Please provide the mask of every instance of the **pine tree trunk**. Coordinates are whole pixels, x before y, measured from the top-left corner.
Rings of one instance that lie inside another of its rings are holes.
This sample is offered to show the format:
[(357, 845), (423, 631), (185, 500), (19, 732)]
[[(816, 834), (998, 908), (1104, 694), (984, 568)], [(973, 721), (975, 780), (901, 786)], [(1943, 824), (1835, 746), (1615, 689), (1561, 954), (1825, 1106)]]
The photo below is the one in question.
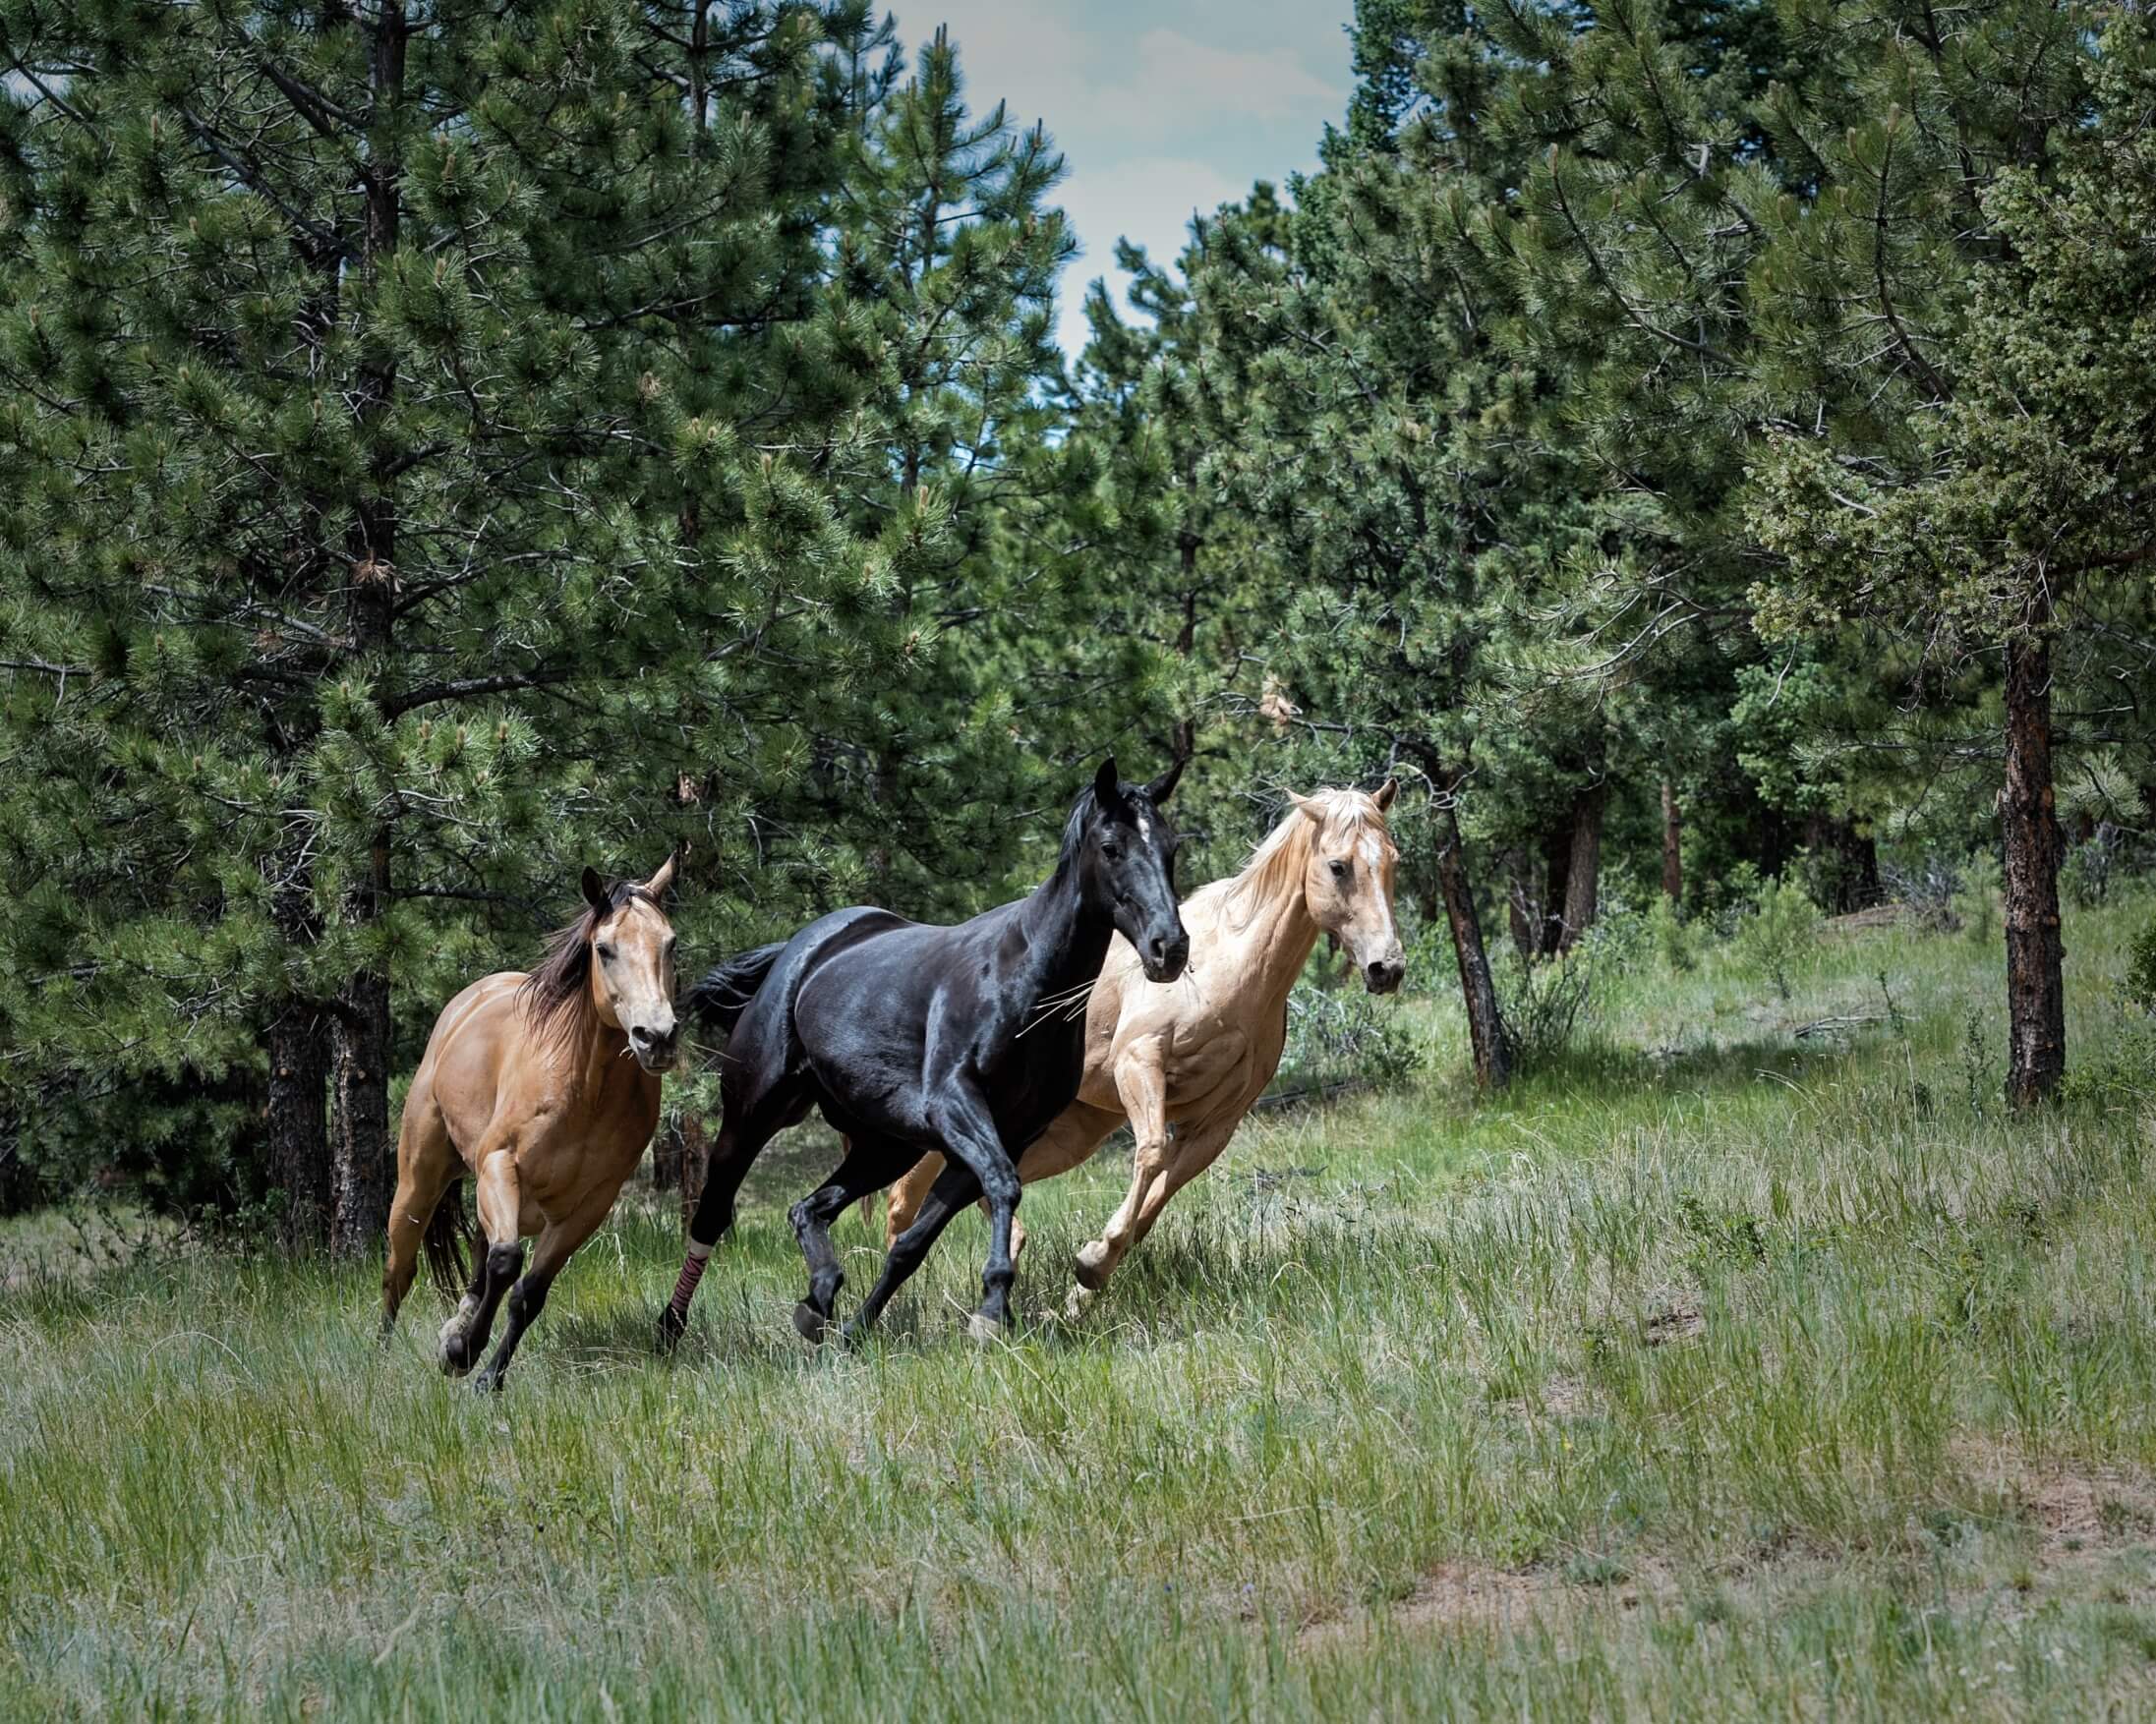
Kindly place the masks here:
[(1540, 953), (1540, 936), (1541, 910), (1530, 862), (1525, 851), (1516, 846), (1503, 853), (1501, 867), (1505, 879), (1508, 931), (1522, 964), (1532, 962)]
[(2054, 1094), (2065, 1071), (2063, 950), (2058, 886), (2060, 851), (2051, 752), (2051, 683), (2048, 601), (2042, 601), (2029, 637), (2009, 643), (2007, 655), (2005, 780), (2003, 798), (2006, 942), (2010, 1030), (2008, 1099), (2017, 1107), (2038, 1103)]
[(1665, 896), (1673, 906), (1682, 904), (1682, 819), (1673, 784), (1667, 779), (1662, 779), (1661, 789), (1663, 826), (1661, 885)]
[(682, 1128), (678, 1121), (670, 1124), (664, 1122), (654, 1135), (651, 1146), (652, 1168), (651, 1181), (654, 1191), (663, 1193), (679, 1190), (683, 1156)]
[(680, 1130), (681, 1152), (678, 1171), (682, 1223), (685, 1236), (703, 1194), (708, 1171), (709, 1153), (708, 1134), (703, 1117), (693, 1112), (685, 1112), (682, 1117)]
[(1544, 838), (1542, 891), (1537, 908), (1538, 933), (1537, 956), (1553, 955), (1564, 948), (1564, 916), (1572, 843), (1572, 827), (1568, 823), (1551, 829)]
[[(370, 965), (354, 975), (339, 992), (334, 1067), (334, 1156), (336, 1210), (330, 1244), (339, 1255), (359, 1255), (373, 1249), (385, 1231), (390, 1184), (390, 1147), (387, 1098), (391, 1043), (390, 981), (384, 965)], [(363, 276), (377, 292), (384, 260), (397, 249), (401, 211), (401, 167), (391, 127), (405, 75), (408, 24), (402, 0), (383, 0), (371, 42), (370, 87), (383, 131), (373, 137), (361, 181), (364, 191)], [(347, 615), (353, 648), (362, 661), (381, 666), (392, 647), (397, 518), (393, 472), (380, 454), (357, 502), (351, 530)], [(353, 925), (365, 929), (387, 912), (390, 887), (390, 830), (385, 824), (373, 834), (366, 878), (348, 896), (344, 914)], [(396, 358), (370, 338), (356, 373), (356, 410), (362, 427), (371, 429), (387, 415), (395, 393)]]
[(329, 1240), (335, 1206), (325, 1118), (328, 1069), (327, 1024), (323, 1013), (312, 1003), (286, 1002), (262, 1034), (268, 1068), (265, 1125), (269, 1178), (284, 1199), (278, 1227), (280, 1246), (291, 1255), (320, 1250)]
[(1599, 782), (1581, 791), (1575, 805), (1566, 874), (1559, 949), (1569, 952), (1595, 922), (1599, 903), (1599, 874), (1606, 786)]
[(1491, 1091), (1503, 1088), (1510, 1075), (1510, 1061), (1491, 973), (1479, 923), (1465, 856), (1464, 841), (1448, 801), (1438, 810), (1438, 872), (1445, 910), (1456, 951), (1478, 1083)]

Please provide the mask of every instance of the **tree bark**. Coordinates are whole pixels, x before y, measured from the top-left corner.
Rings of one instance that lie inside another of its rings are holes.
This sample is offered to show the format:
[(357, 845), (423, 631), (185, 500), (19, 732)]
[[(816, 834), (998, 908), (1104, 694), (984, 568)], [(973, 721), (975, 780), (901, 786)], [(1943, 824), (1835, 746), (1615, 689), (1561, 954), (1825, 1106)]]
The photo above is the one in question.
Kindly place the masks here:
[(2061, 846), (2056, 812), (2051, 747), (2050, 603), (2041, 599), (2027, 637), (2010, 641), (2007, 648), (2005, 781), (2001, 804), (2004, 833), (2006, 948), (2009, 1008), (2008, 1100), (2015, 1106), (2028, 1106), (2053, 1096), (2064, 1074), (2066, 1057), (2062, 940), (2058, 885)]
[(705, 1121), (699, 1113), (685, 1112), (681, 1117), (678, 1177), (684, 1236), (702, 1196), (708, 1172), (709, 1144)]
[(1565, 880), (1559, 951), (1570, 951), (1595, 921), (1599, 903), (1599, 877), (1606, 784), (1597, 783), (1580, 791), (1575, 803)]
[(1665, 896), (1673, 906), (1682, 904), (1682, 819), (1673, 784), (1666, 778), (1660, 783), (1663, 825), (1661, 885)]
[[(1437, 814), (1438, 871), (1443, 901), (1456, 951), (1478, 1083), (1489, 1091), (1503, 1088), (1510, 1076), (1510, 1059), (1492, 978), (1476, 910), (1462, 837), (1449, 800), (1442, 801)], [(1439, 797), (1447, 797), (1450, 790), (1439, 790)]]
[(1564, 942), (1564, 916), (1572, 843), (1572, 826), (1568, 823), (1552, 827), (1544, 837), (1542, 891), (1536, 910), (1538, 929), (1537, 956), (1549, 956), (1562, 949)]
[(270, 1182), (284, 1195), (277, 1241), (288, 1254), (303, 1254), (320, 1249), (329, 1239), (335, 1206), (325, 1118), (328, 1063), (326, 1020), (314, 1003), (286, 1002), (264, 1030), (262, 1043), (269, 1066), (264, 1125)]
[[(385, 964), (369, 964), (354, 975), (339, 992), (334, 1063), (336, 1213), (330, 1242), (338, 1255), (362, 1255), (383, 1236), (387, 1215), (390, 1163), (387, 1091), (391, 1046), (390, 981)], [(361, 181), (364, 197), (361, 272), (372, 294), (379, 292), (383, 263), (397, 248), (401, 210), (401, 171), (396, 133), (409, 31), (403, 0), (383, 0), (371, 43), (370, 85), (375, 120)], [(397, 512), (391, 451), (376, 448), (366, 486), (357, 499), (349, 542), (347, 619), (356, 655), (380, 664), (390, 653), (395, 600)], [(356, 372), (356, 411), (364, 439), (370, 440), (391, 406), (396, 386), (396, 359), (384, 342), (362, 329), (362, 357)], [(364, 928), (379, 921), (389, 904), (391, 832), (385, 821), (373, 834), (365, 879), (346, 897), (347, 921)]]

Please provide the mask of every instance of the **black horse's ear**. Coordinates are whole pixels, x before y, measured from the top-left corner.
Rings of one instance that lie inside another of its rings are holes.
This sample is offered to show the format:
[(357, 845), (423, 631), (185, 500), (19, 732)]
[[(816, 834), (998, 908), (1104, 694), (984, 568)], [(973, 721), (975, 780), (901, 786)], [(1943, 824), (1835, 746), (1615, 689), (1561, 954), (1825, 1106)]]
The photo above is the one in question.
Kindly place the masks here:
[(595, 869), (588, 866), (583, 871), (581, 889), (587, 903), (598, 913), (605, 914), (611, 906), (604, 882)]
[(1146, 793), (1156, 807), (1165, 804), (1175, 788), (1188, 762), (1188, 757), (1178, 757), (1167, 770), (1146, 786)]
[(1116, 763), (1112, 755), (1104, 761), (1096, 774), (1093, 787), (1096, 803), (1105, 808), (1111, 808), (1119, 805), (1122, 799)]

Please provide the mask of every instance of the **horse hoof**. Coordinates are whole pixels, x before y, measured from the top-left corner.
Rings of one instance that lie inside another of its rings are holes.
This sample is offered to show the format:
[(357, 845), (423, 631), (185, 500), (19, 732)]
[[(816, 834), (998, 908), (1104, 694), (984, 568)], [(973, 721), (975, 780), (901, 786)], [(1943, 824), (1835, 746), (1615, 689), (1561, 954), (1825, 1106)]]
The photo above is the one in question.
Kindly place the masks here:
[(1112, 1269), (1104, 1245), (1094, 1242), (1080, 1248), (1074, 1267), (1075, 1278), (1079, 1287), (1088, 1292), (1097, 1292), (1105, 1286)]
[(685, 1332), (687, 1322), (669, 1306), (662, 1313), (656, 1328), (656, 1348), (661, 1354), (670, 1354), (674, 1351)]
[(442, 1372), (452, 1378), (461, 1378), (470, 1372), (475, 1362), (468, 1350), (469, 1345), (466, 1336), (460, 1333), (444, 1333), (440, 1340), (438, 1362)]
[(471, 1387), (474, 1393), (482, 1396), (500, 1393), (503, 1387), (503, 1374), (489, 1369), (473, 1379)]
[(805, 1300), (797, 1303), (792, 1314), (793, 1325), (800, 1336), (812, 1345), (819, 1345), (824, 1338), (828, 1324), (826, 1316)]
[(977, 1345), (986, 1346), (1003, 1343), (1006, 1338), (1006, 1325), (976, 1311), (968, 1318), (966, 1330), (969, 1339)]
[(1067, 1297), (1065, 1314), (1068, 1320), (1075, 1322), (1082, 1318), (1096, 1295), (1096, 1290), (1080, 1285), (1073, 1285)]

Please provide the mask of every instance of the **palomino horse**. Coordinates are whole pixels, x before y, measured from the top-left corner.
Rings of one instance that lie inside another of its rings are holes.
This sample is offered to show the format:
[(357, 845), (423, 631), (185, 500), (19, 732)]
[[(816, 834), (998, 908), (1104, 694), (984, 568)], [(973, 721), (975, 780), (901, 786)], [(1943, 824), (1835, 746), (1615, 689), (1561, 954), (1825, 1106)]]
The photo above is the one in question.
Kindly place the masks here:
[(790, 1211), (811, 1278), (794, 1325), (810, 1341), (821, 1340), (844, 1277), (827, 1229), (847, 1203), (884, 1187), (931, 1149), (953, 1158), (908, 1230), (894, 1241), (882, 1276), (845, 1333), (863, 1332), (924, 1256), (952, 1214), (984, 1193), (992, 1221), (982, 1305), (969, 1326), (977, 1338), (995, 1334), (1008, 1319), (1012, 1230), (1020, 1187), (1015, 1160), (1076, 1096), (1083, 1061), (1083, 1025), (1062, 1010), (1090, 986), (1119, 931), (1149, 978), (1169, 982), (1181, 974), (1190, 949), (1172, 889), (1173, 831), (1160, 812), (1180, 769), (1143, 787), (1120, 783), (1111, 759), (1071, 809), (1054, 874), (1028, 896), (953, 927), (918, 926), (880, 908), (849, 908), (822, 918), (791, 938), (720, 964), (691, 993), (689, 1001), (730, 1037), (722, 1065), (723, 1119), (675, 1293), (659, 1325), (662, 1347), (678, 1340), (694, 1291), (715, 1244), (731, 1224), (734, 1197), (746, 1170), (771, 1137), (815, 1107), (848, 1139), (847, 1154), (828, 1183)]
[[(438, 1017), (405, 1102), (398, 1145), (399, 1180), (390, 1211), (382, 1327), (385, 1342), (413, 1278), (423, 1234), (434, 1277), (449, 1297), (456, 1297), (463, 1218), (457, 1187), (467, 1170), (474, 1176), (484, 1249), (460, 1305), (441, 1330), (439, 1360), (451, 1376), (468, 1372), (488, 1343), (497, 1304), (508, 1293), (508, 1327), (475, 1386), (498, 1390), (524, 1330), (540, 1315), (554, 1276), (605, 1219), (651, 1139), (660, 1114), (662, 1075), (675, 1060), (673, 931), (660, 903), (677, 869), (675, 856), (647, 881), (607, 887), (590, 868), (582, 877), (584, 913), (554, 936), (535, 972), (494, 974), (459, 992)], [(539, 1238), (529, 1271), (521, 1274), (525, 1236)]]
[[(1390, 778), (1373, 796), (1351, 790), (1323, 790), (1303, 798), (1257, 848), (1240, 875), (1204, 888), (1182, 906), (1193, 948), (1182, 984), (1172, 990), (1131, 989), (1132, 953), (1119, 945), (1112, 949), (1086, 1010), (1085, 1068), (1078, 1098), (1025, 1153), (1018, 1171), (1025, 1183), (1061, 1174), (1090, 1158), (1106, 1135), (1129, 1119), (1136, 1140), (1132, 1184), (1102, 1236), (1078, 1251), (1073, 1305), (1103, 1285), (1131, 1247), (1145, 1236), (1174, 1193), (1214, 1161), (1277, 1070), (1284, 1045), (1287, 998), (1320, 932), (1342, 940), (1370, 993), (1391, 993), (1404, 978), (1403, 950), (1393, 918), (1394, 848), (1384, 817), (1397, 791)], [(940, 1157), (926, 1157), (891, 1191), (886, 1228), (892, 1239), (905, 1232), (941, 1174)]]

